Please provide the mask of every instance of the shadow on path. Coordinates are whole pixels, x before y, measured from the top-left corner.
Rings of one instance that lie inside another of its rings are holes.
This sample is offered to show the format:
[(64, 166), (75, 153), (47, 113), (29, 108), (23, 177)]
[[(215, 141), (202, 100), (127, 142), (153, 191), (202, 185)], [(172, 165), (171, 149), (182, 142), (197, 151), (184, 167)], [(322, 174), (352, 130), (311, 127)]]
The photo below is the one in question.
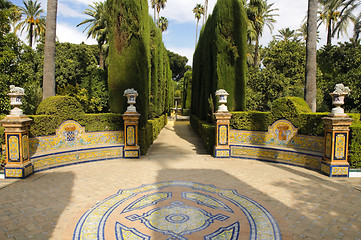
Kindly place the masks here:
[(46, 239), (50, 239), (60, 216), (66, 208), (70, 202), (74, 177), (73, 173), (63, 172), (53, 172), (51, 173), (40, 173), (34, 174), (26, 179), (15, 181), (13, 183), (3, 186), (0, 190), (0, 239), (34, 239), (39, 240)]

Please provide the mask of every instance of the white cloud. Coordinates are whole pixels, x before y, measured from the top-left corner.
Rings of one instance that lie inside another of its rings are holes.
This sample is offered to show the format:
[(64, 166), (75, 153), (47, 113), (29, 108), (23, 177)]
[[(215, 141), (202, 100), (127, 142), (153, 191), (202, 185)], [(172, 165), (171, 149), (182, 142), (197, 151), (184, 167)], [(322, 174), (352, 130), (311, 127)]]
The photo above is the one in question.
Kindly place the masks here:
[(186, 56), (188, 58), (188, 62), (187, 64), (191, 66), (192, 66), (193, 58), (194, 49), (192, 48), (180, 48), (171, 46), (167, 46), (167, 49), (182, 56)]
[(63, 3), (59, 3), (58, 10), (58, 14), (65, 17), (76, 18), (84, 18), (85, 15), (84, 15), (80, 9), (76, 9), (67, 5)]
[(96, 40), (91, 38), (87, 39), (85, 33), (83, 33), (79, 30), (73, 26), (68, 26), (70, 25), (59, 23), (61, 24), (57, 24), (57, 37), (60, 42), (68, 42), (78, 44), (84, 42), (87, 44), (97, 44)]
[[(194, 16), (193, 9), (196, 5), (196, 4), (200, 3), (204, 5), (204, 0), (168, 0), (165, 9), (161, 10), (160, 12), (160, 16), (162, 16), (166, 17), (170, 20), (177, 21), (175, 22), (181, 23), (194, 22), (196, 21)], [(216, 0), (209, 0), (208, 7), (208, 13), (212, 13)], [(150, 7), (149, 10), (149, 14), (154, 17), (154, 11), (155, 10)], [(149, 6), (152, 6), (150, 4), (149, 2)]]

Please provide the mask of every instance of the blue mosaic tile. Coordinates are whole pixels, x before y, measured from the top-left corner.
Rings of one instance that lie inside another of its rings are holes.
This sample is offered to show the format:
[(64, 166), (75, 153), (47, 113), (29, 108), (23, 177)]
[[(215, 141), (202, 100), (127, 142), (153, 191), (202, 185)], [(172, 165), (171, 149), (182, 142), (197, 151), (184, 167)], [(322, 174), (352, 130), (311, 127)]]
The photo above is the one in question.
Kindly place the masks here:
[(78, 222), (73, 235), (73, 240), (88, 239), (132, 239), (147, 240), (152, 239), (156, 240), (163, 239), (184, 240), (193, 239), (216, 240), (235, 240), (248, 234), (250, 239), (281, 239), (281, 234), (277, 222), (265, 208), (254, 200), (240, 194), (235, 190), (217, 188), (216, 186), (191, 182), (174, 181), (145, 185), (132, 189), (122, 190), (100, 202), (84, 213)]

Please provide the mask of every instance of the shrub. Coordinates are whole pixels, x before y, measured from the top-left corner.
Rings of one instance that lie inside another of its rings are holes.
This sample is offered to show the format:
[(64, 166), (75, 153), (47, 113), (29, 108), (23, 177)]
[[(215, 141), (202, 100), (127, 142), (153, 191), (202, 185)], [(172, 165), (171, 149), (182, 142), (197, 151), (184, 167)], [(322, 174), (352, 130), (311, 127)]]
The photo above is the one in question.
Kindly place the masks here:
[(351, 168), (361, 168), (361, 124), (357, 124), (359, 125), (352, 125), (350, 128), (350, 134), (349, 153), (349, 161)]
[(156, 118), (152, 120), (148, 120), (144, 127), (139, 127), (138, 132), (138, 139), (139, 139), (138, 143), (140, 147), (141, 154), (144, 155), (146, 154), (149, 148), (155, 139), (156, 139), (160, 132), (167, 123), (167, 115), (165, 114), (157, 118)]
[(278, 99), (273, 102), (272, 110), (271, 111), (275, 118), (275, 120), (281, 119), (285, 119), (290, 120), (294, 118), (296, 118), (302, 113), (311, 113), (311, 110), (307, 104), (302, 98), (296, 97), (284, 97)]
[[(4, 132), (4, 128), (0, 125), (0, 146), (3, 144), (5, 144)], [(0, 120), (4, 119), (6, 116), (4, 115), (0, 115)]]
[(230, 121), (230, 126), (235, 129), (241, 130), (258, 131), (266, 131), (268, 130), (268, 126), (272, 124), (273, 122), (273, 117), (271, 113), (269, 112), (262, 112), (250, 111), (248, 112), (232, 112), (232, 117)]
[(193, 129), (201, 138), (204, 145), (206, 149), (209, 154), (213, 154), (213, 149), (215, 145), (215, 126), (199, 119), (196, 115), (191, 115), (190, 122)]
[(83, 114), (84, 116), (84, 112), (81, 105), (75, 98), (67, 96), (55, 96), (47, 98), (40, 103), (36, 112), (37, 115), (50, 115), (63, 120), (61, 121), (70, 120), (79, 120), (79, 119)]

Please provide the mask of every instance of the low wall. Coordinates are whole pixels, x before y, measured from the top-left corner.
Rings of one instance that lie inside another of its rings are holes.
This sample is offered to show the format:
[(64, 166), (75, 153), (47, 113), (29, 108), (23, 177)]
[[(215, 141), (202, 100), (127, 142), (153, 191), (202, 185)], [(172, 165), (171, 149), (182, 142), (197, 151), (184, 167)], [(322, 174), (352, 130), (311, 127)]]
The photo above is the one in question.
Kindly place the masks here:
[(324, 138), (322, 137), (299, 135), (298, 133), (298, 129), (293, 126), (292, 123), (286, 120), (279, 120), (269, 127), (267, 132), (236, 130), (230, 130), (230, 139), (231, 157), (242, 158), (251, 158), (255, 159), (280, 162), (295, 165), (316, 169), (320, 169), (324, 146)]
[(95, 161), (109, 159), (116, 159), (123, 158), (124, 138), (124, 131), (118, 131), (92, 132), (86, 132), (84, 127), (75, 121), (69, 120), (62, 123), (56, 131), (56, 135), (30, 138), (29, 140), (30, 154), (33, 164), (35, 172), (51, 168), (84, 162)]

